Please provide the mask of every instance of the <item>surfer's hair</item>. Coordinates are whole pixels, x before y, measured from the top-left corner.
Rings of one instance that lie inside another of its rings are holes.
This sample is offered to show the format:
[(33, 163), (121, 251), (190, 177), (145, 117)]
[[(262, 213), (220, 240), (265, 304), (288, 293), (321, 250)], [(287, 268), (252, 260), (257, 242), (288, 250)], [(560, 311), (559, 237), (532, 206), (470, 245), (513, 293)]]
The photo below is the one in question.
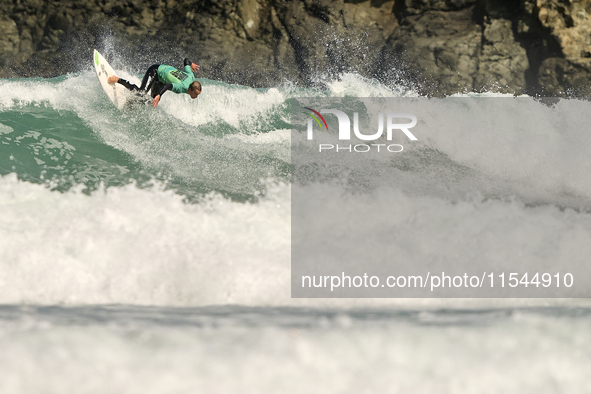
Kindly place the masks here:
[(202, 89), (201, 83), (199, 81), (195, 81), (190, 84), (189, 89), (201, 91)]

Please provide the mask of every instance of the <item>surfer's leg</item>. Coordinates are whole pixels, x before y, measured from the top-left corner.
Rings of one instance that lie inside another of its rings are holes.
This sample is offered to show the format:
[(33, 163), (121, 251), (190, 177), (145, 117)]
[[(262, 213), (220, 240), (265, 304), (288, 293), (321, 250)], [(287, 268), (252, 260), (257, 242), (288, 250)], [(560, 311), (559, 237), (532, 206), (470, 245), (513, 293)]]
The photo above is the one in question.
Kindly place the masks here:
[(151, 66), (150, 66), (146, 72), (143, 78), (142, 83), (139, 89), (148, 92), (151, 88), (153, 83), (158, 79), (157, 75), (159, 64), (155, 64)]
[(149, 91), (154, 81), (157, 80), (157, 71), (159, 66), (160, 65), (156, 64), (148, 68), (143, 78), (142, 83), (140, 87), (122, 78), (118, 78), (117, 82), (125, 87), (129, 90), (134, 91), (145, 92)]
[(133, 84), (126, 80), (122, 78), (119, 78), (117, 82), (118, 83), (122, 85), (128, 89), (132, 91), (137, 91), (141, 89), (137, 86), (138, 85)]

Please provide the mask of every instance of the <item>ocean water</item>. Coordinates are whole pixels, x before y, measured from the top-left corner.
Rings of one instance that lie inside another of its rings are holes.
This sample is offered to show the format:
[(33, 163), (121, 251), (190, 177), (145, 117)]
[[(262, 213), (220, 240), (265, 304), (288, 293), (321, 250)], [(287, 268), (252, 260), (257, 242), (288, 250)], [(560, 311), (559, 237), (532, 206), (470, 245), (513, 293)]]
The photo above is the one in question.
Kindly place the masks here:
[[(290, 147), (290, 99), (297, 96), (364, 97), (417, 96), (413, 92), (349, 74), (315, 89), (284, 85), (262, 90), (202, 79), (204, 91), (197, 100), (168, 93), (156, 110), (145, 104), (123, 112), (114, 108), (103, 93), (92, 71), (48, 79), (0, 80), (0, 392), (5, 393), (300, 393), (406, 393), (591, 392), (586, 373), (591, 366), (591, 306), (586, 299), (379, 299), (290, 299), (291, 176)], [(587, 259), (591, 252), (591, 183), (588, 179), (590, 135), (570, 135), (545, 126), (528, 136), (508, 127), (493, 139), (485, 131), (480, 140), (460, 146), (434, 135), (416, 149), (416, 155), (389, 168), (400, 181), (395, 188), (373, 185), (361, 196), (347, 185), (314, 183), (303, 189), (312, 199), (338, 195), (362, 206), (369, 198), (377, 204), (395, 203), (415, 219), (400, 222), (401, 233), (438, 230), (426, 223), (445, 223), (452, 217), (459, 222), (454, 231), (442, 232), (437, 245), (420, 244), (418, 257), (431, 255), (443, 245), (456, 245), (476, 232), (488, 237), (462, 251), (469, 258), (493, 255), (526, 259)], [(542, 142), (533, 150), (503, 142), (536, 137)], [(570, 117), (589, 110), (589, 102), (579, 102)], [(484, 154), (495, 143), (497, 157)]]

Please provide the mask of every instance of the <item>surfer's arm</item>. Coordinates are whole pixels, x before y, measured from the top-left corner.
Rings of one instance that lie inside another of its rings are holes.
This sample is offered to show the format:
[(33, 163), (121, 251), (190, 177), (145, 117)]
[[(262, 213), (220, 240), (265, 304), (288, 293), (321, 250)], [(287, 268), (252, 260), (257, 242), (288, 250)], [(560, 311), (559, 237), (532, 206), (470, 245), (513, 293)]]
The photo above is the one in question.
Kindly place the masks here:
[(155, 108), (156, 108), (158, 104), (161, 97), (162, 96), (159, 95), (155, 96), (155, 97), (152, 102), (152, 106)]
[(194, 72), (198, 71), (200, 67), (200, 66), (192, 62), (187, 58), (185, 58), (184, 61), (184, 70), (188, 72), (190, 71), (188, 70), (187, 71), (187, 66), (189, 66), (190, 70), (191, 71)]
[(154, 98), (152, 102), (152, 105), (155, 109), (156, 108), (162, 95), (167, 91), (172, 89), (173, 87), (173, 85), (169, 83), (164, 85), (163, 86), (158, 93)]
[(173, 84), (167, 83), (169, 84), (164, 84), (158, 93), (158, 96), (162, 96), (165, 92), (173, 89)]
[(188, 91), (184, 90), (183, 91), (183, 86), (180, 84), (173, 84), (167, 83), (169, 84), (164, 84), (158, 93), (154, 98), (152, 104), (155, 108), (157, 106), (160, 99), (163, 94), (167, 91), (171, 90), (175, 93), (185, 93)]

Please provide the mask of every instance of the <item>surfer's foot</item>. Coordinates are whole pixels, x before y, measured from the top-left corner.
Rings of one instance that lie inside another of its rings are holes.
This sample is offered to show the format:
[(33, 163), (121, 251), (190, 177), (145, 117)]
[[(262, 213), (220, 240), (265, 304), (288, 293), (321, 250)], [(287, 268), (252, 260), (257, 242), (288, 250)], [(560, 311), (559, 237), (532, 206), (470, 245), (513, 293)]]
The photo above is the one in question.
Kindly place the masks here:
[(111, 76), (107, 79), (108, 83), (114, 83), (118, 82), (119, 78), (117, 76), (113, 75)]

